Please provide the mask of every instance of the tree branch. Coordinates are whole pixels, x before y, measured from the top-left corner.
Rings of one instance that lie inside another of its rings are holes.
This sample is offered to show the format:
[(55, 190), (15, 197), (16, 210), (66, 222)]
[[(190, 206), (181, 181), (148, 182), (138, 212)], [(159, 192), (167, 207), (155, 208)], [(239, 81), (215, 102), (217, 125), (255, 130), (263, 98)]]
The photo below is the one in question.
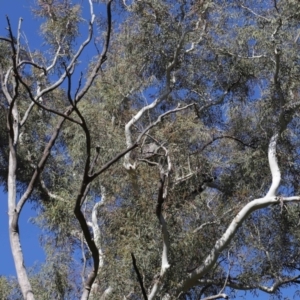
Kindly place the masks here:
[(220, 294), (219, 294), (203, 298), (200, 300), (208, 300), (223, 299), (229, 299), (228, 295), (223, 293), (222, 293)]
[(278, 137), (277, 132), (271, 139), (269, 143), (269, 156), (268, 154), (270, 168), (272, 176), (272, 183), (270, 188), (268, 192), (265, 197), (253, 200), (243, 207), (241, 211), (237, 215), (228, 227), (226, 231), (219, 240), (218, 239), (213, 248), (200, 266), (190, 274), (187, 277), (179, 286), (177, 291), (177, 295), (183, 292), (187, 291), (196, 284), (199, 279), (209, 272), (216, 262), (220, 254), (226, 247), (230, 242), (236, 234), (237, 230), (243, 223), (248, 216), (253, 212), (257, 210), (268, 206), (274, 203), (281, 203), (295, 201), (300, 201), (300, 196), (288, 197), (276, 197), (275, 194), (277, 190), (280, 183), (280, 173), (277, 160), (276, 153), (276, 148)]
[(271, 22), (271, 20), (263, 16), (258, 14), (249, 8), (243, 5), (241, 5), (241, 7), (247, 10), (253, 14), (254, 15), (258, 17), (263, 19), (269, 23)]
[(137, 275), (138, 281), (140, 285), (144, 299), (147, 300), (148, 300), (148, 299), (145, 288), (144, 286), (142, 277), (136, 264), (136, 259), (133, 252), (132, 254), (131, 252), (132, 262), (133, 266), (135, 271)]
[[(131, 127), (143, 116), (145, 112), (155, 107), (169, 95), (171, 91), (171, 72), (177, 63), (179, 54), (183, 47), (183, 43), (186, 36), (188, 32), (184, 32), (180, 39), (178, 44), (175, 50), (172, 62), (167, 66), (166, 71), (166, 82), (165, 87), (161, 95), (157, 98), (150, 104), (146, 106), (139, 110), (137, 114), (125, 125), (125, 132), (126, 144), (128, 148), (132, 146), (133, 142), (132, 141)], [(135, 163), (133, 164), (130, 163), (130, 152), (124, 157), (124, 166), (126, 170), (134, 170), (136, 167)]]
[[(232, 278), (231, 279), (227, 281), (226, 286), (234, 289), (241, 290), (253, 290), (258, 288), (260, 290), (267, 293), (271, 294), (275, 292), (282, 286), (286, 284), (292, 283), (296, 283), (299, 284), (300, 275), (295, 276), (291, 277), (277, 278), (275, 281), (271, 286), (257, 285), (249, 285), (245, 283), (236, 281), (236, 279)], [(216, 286), (222, 285), (225, 279), (226, 278), (223, 278), (219, 279), (199, 279), (198, 283), (202, 285), (208, 285), (206, 284), (214, 285), (218, 285)]]
[(156, 209), (156, 214), (162, 228), (163, 243), (163, 247), (161, 267), (160, 274), (158, 278), (156, 279), (154, 284), (149, 295), (148, 294), (148, 299), (150, 300), (154, 299), (160, 289), (160, 287), (164, 284), (164, 280), (167, 272), (170, 267), (170, 265), (168, 261), (168, 254), (170, 245), (169, 240), (169, 234), (167, 228), (167, 224), (163, 216), (162, 211), (162, 206), (165, 200), (166, 195), (164, 195), (164, 187), (166, 176), (167, 175), (162, 172), (161, 173), (160, 180), (158, 190), (158, 195)]

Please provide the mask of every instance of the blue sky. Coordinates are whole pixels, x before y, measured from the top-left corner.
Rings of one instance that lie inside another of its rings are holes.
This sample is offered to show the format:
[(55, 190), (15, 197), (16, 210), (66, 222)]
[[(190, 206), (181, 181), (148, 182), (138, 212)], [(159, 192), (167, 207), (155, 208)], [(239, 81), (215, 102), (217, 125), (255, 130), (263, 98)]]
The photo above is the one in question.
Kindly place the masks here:
[[(30, 45), (30, 49), (41, 48), (42, 42), (38, 32), (39, 28), (39, 22), (30, 15), (30, 1), (11, 0), (9, 1), (0, 0), (0, 36), (6, 36), (8, 32), (4, 29), (7, 27), (6, 16), (8, 14), (13, 30), (16, 32), (19, 17), (23, 17), (22, 30), (25, 33)], [(35, 211), (31, 209), (30, 203), (27, 203), (21, 213), (19, 226), (20, 230), (22, 247), (25, 259), (25, 263), (27, 267), (33, 266), (34, 262), (43, 262), (45, 258), (44, 253), (39, 243), (39, 235), (43, 233), (37, 227), (30, 223), (30, 218), (35, 216)], [(7, 196), (1, 187), (0, 190), (0, 242), (1, 248), (0, 275), (15, 275), (15, 270), (9, 244), (8, 229), (7, 206)], [(90, 48), (83, 56), (82, 60), (89, 61), (94, 53)], [(284, 290), (282, 294), (290, 298), (286, 299), (293, 299), (294, 289)], [(244, 292), (241, 292), (237, 298), (240, 299), (252, 299), (252, 296), (248, 294), (245, 296)], [(259, 299), (269, 299), (268, 295), (263, 293), (259, 293)]]

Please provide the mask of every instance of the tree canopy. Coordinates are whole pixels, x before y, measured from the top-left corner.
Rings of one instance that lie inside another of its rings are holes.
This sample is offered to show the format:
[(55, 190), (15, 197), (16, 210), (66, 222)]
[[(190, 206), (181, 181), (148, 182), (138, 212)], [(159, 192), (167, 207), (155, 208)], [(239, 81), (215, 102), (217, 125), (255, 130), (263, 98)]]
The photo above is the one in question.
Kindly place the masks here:
[[(300, 241), (299, 140), (300, 1), (206, 0), (85, 1), (53, 0), (39, 0), (32, 4), (32, 14), (40, 20), (40, 32), (47, 50), (31, 49), (30, 42), (22, 32), (22, 18), (15, 33), (7, 16), (7, 31), (0, 35), (0, 178), (7, 191), (10, 244), (18, 280), (0, 277), (0, 297), (4, 299), (149, 299), (227, 299), (236, 295), (237, 291), (265, 292), (280, 298), (286, 288), (300, 284)], [(18, 223), (23, 207), (31, 202), (39, 214), (33, 221), (44, 231), (41, 241), (47, 255), (46, 263), (32, 268), (24, 265)], [(94, 57), (90, 62), (84, 59), (87, 47), (94, 47)], [(100, 13), (93, 13), (98, 6)]]

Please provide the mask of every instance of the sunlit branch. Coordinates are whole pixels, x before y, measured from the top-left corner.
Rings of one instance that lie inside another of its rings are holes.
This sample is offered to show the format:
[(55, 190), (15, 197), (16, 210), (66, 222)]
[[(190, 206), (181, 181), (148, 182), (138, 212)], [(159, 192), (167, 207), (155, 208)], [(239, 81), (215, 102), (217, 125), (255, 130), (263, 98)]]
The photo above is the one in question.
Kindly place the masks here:
[(13, 69), (13, 67), (10, 67), (6, 72), (4, 76), (4, 78), (2, 82), (1, 81), (2, 90), (9, 104), (10, 106), (12, 102), (12, 97), (8, 91), (8, 84), (9, 76), (10, 76)]
[[(206, 20), (204, 20), (204, 23), (202, 27), (202, 31), (200, 35), (200, 36), (196, 42), (192, 42), (191, 45), (191, 47), (189, 49), (185, 50), (185, 53), (189, 53), (193, 51), (194, 51), (196, 45), (200, 43), (203, 39), (204, 34), (206, 30), (207, 24)], [(198, 21), (196, 25), (196, 28), (192, 31), (196, 31), (199, 27), (199, 22), (201, 21)]]
[[(92, 220), (91, 222), (87, 222), (88, 226), (90, 226), (93, 232), (93, 235), (95, 243), (98, 249), (99, 257), (99, 266), (98, 273), (100, 272), (103, 267), (104, 263), (104, 256), (101, 243), (101, 230), (98, 223), (98, 215), (99, 211), (106, 201), (106, 190), (104, 186), (101, 186), (101, 201), (95, 204), (92, 211)], [(98, 282), (97, 284), (95, 280), (94, 282), (91, 289), (91, 297), (97, 296), (97, 292)], [(110, 291), (111, 290), (110, 286), (106, 291)], [(102, 296), (102, 298), (105, 294), (105, 291)]]
[[(84, 286), (85, 280), (85, 274), (86, 270), (87, 260), (85, 249), (85, 241), (84, 236), (82, 232), (80, 232), (79, 235), (80, 235), (80, 239), (81, 253), (83, 262), (81, 272), (81, 276), (82, 286)], [(86, 210), (86, 205), (85, 208)]]
[(241, 5), (241, 7), (247, 10), (256, 16), (263, 19), (269, 23), (271, 22), (271, 20), (263, 16), (258, 14), (249, 8), (243, 5)]
[(50, 192), (46, 186), (45, 182), (44, 181), (41, 177), (40, 175), (40, 179), (39, 181), (41, 185), (42, 190), (46, 193), (48, 197), (53, 199), (56, 200), (67, 203), (70, 203), (70, 201), (68, 201), (61, 197)]
[(177, 108), (171, 110), (164, 113), (158, 117), (156, 121), (152, 123), (145, 129), (143, 131), (138, 137), (136, 141), (137, 141), (138, 144), (142, 138), (150, 129), (154, 127), (163, 120), (163, 118), (170, 114), (187, 109), (188, 108), (195, 105), (196, 104), (192, 103), (182, 107), (181, 108), (178, 104)]
[(220, 294), (215, 295), (203, 298), (200, 299), (202, 300), (208, 300), (223, 299), (229, 299), (228, 295), (224, 293), (220, 293)]
[(34, 102), (31, 102), (24, 115), (20, 123), (20, 127), (22, 127), (25, 123), (28, 118), (31, 111), (35, 104)]
[[(46, 69), (46, 73), (47, 73), (55, 66), (58, 59), (61, 48), (61, 45), (59, 45), (57, 50), (55, 54), (52, 62)], [(42, 76), (42, 74), (39, 75)]]
[(231, 52), (226, 49), (227, 50), (223, 49), (219, 49), (219, 52), (222, 54), (226, 54), (230, 56), (235, 57), (242, 59), (254, 59), (267, 58), (267, 56), (262, 54), (263, 55), (256, 55), (248, 56), (244, 56), (237, 54)]
[[(229, 263), (227, 274), (227, 275), (224, 282), (223, 286), (218, 294), (219, 295), (226, 295), (224, 294), (223, 293), (227, 285), (227, 283), (230, 277), (230, 272), (232, 267), (232, 263), (230, 261), (230, 253), (228, 250), (228, 255), (227, 255)], [(225, 298), (228, 299), (228, 298), (229, 297)]]
[(296, 202), (300, 202), (300, 196), (284, 197), (267, 197), (266, 197), (253, 200), (243, 207), (241, 211), (237, 215), (228, 227), (226, 231), (223, 235), (215, 244), (209, 255), (207, 256), (202, 264), (190, 274), (187, 277), (179, 286), (177, 290), (177, 293), (185, 292), (195, 285), (196, 285), (203, 276), (208, 273), (216, 262), (218, 258), (221, 253), (226, 247), (230, 242), (234, 236), (237, 230), (242, 224), (247, 217), (253, 212), (259, 209), (265, 208), (272, 204), (289, 203)]
[(23, 20), (21, 17), (19, 20), (17, 34), (17, 46), (16, 57), (15, 59), (17, 64), (18, 64), (20, 56), (20, 40), (21, 32), (20, 34), (21, 29), (21, 25)]
[[(246, 283), (242, 283), (238, 281), (238, 280), (234, 278), (229, 278), (231, 279), (227, 281), (226, 286), (238, 290), (251, 290), (258, 289), (267, 293), (271, 294), (275, 292), (282, 286), (286, 284), (296, 283), (299, 284), (300, 275), (296, 275), (298, 276), (277, 278), (274, 283), (270, 286), (260, 285), (261, 284), (254, 285), (250, 285)], [(199, 279), (198, 282), (199, 284), (204, 285), (210, 284), (213, 285), (220, 285), (224, 282), (225, 278), (221, 279)]]
[[(16, 151), (16, 147), (18, 142), (19, 134), (19, 114), (16, 101), (19, 95), (19, 82), (16, 75), (17, 73), (17, 52), (15, 43), (11, 42), (11, 46), (13, 54), (12, 59), (12, 68), (8, 70), (5, 79), (4, 86), (6, 91), (5, 95), (10, 95), (7, 99), (9, 106), (7, 118), (8, 122), (9, 133), (11, 138), (13, 142), (12, 146), (14, 147), (14, 151)], [(13, 82), (13, 95), (11, 96), (7, 89), (7, 82), (10, 74), (12, 76)], [(7, 19), (9, 35), (13, 42), (14, 38), (9, 18), (7, 15), (6, 19)], [(9, 150), (12, 151), (12, 148)], [(12, 75), (11, 70), (13, 72)], [(17, 46), (18, 48), (18, 43)]]
[(281, 180), (281, 175), (280, 170), (278, 165), (278, 161), (277, 157), (276, 148), (279, 135), (278, 133), (277, 133), (273, 135), (269, 144), (268, 155), (270, 169), (272, 177), (272, 183), (270, 188), (266, 196), (266, 197), (270, 197), (275, 196)]
[(80, 245), (81, 245), (82, 263), (83, 261), (82, 265), (81, 276), (82, 285), (84, 285), (85, 281), (85, 275), (86, 265), (87, 261), (85, 251), (85, 246), (83, 234), (81, 234), (81, 241)]
[[(161, 102), (170, 94), (171, 90), (171, 72), (177, 63), (179, 54), (183, 47), (184, 40), (188, 32), (184, 32), (179, 41), (175, 50), (172, 62), (167, 66), (166, 71), (166, 82), (165, 87), (161, 95), (149, 105), (145, 106), (141, 109), (138, 112), (125, 126), (125, 132), (126, 144), (128, 148), (131, 147), (133, 143), (132, 138), (131, 127), (138, 122), (140, 118), (144, 115), (144, 113), (154, 108)], [(124, 157), (124, 165), (125, 169), (129, 170), (133, 170), (136, 168), (136, 164), (130, 164), (130, 152)], [(154, 126), (149, 125), (152, 127)]]
[[(157, 106), (158, 102), (159, 103), (168, 96), (170, 92), (170, 88), (167, 88), (162, 95), (150, 104), (146, 106), (145, 106), (128, 122), (125, 126), (125, 132), (126, 144), (128, 148), (132, 146), (133, 142), (132, 140), (131, 127), (142, 117), (145, 112)], [(135, 163), (134, 165), (130, 164), (129, 160), (130, 152), (125, 156), (124, 165), (124, 167), (129, 170), (131, 169), (135, 169)]]
[(237, 215), (228, 227), (226, 231), (218, 241), (215, 244), (209, 255), (205, 258), (204, 262), (183, 281), (180, 285), (178, 290), (178, 294), (186, 291), (196, 284), (196, 282), (210, 270), (216, 262), (220, 254), (226, 247), (230, 242), (235, 235), (238, 228), (242, 225), (244, 221), (250, 214), (256, 210), (266, 207), (273, 203), (280, 203), (296, 201), (296, 202), (300, 200), (300, 196), (288, 197), (276, 197), (276, 192), (279, 186), (281, 177), (280, 176), (280, 171), (278, 165), (276, 153), (276, 149), (278, 137), (278, 132), (272, 136), (272, 137), (269, 143), (269, 150), (268, 154), (269, 164), (271, 172), (272, 178), (272, 183), (270, 188), (268, 192), (265, 197), (253, 200), (243, 207), (241, 211)]
[(156, 214), (159, 221), (162, 229), (163, 245), (162, 257), (161, 268), (160, 273), (158, 278), (156, 278), (153, 286), (149, 295), (148, 294), (148, 299), (151, 300), (155, 298), (161, 287), (164, 283), (164, 280), (167, 272), (170, 267), (170, 265), (168, 261), (168, 254), (170, 245), (169, 238), (169, 234), (167, 228), (167, 224), (163, 216), (162, 211), (162, 206), (165, 200), (166, 195), (165, 195), (164, 191), (164, 187), (166, 178), (166, 174), (162, 173), (161, 171), (161, 176), (159, 184), (158, 193), (157, 203), (156, 208)]
[(128, 5), (126, 4), (126, 0), (122, 0), (122, 1), (124, 5), (128, 11), (131, 11), (131, 9), (130, 5)]
[[(15, 42), (9, 18), (7, 16), (8, 29), (11, 42), (12, 56), (12, 67), (9, 68), (4, 77), (1, 83), (3, 88), (3, 92), (9, 105), (9, 108), (7, 114), (7, 123), (9, 147), (8, 170), (7, 184), (8, 196), (9, 233), (10, 244), (19, 284), (24, 299), (29, 300), (35, 300), (33, 292), (24, 263), (23, 253), (21, 248), (18, 221), (19, 214), (16, 209), (17, 193), (17, 145), (19, 137), (19, 114), (16, 101), (19, 95), (19, 83), (14, 73), (17, 65), (17, 51), (15, 46)], [(11, 74), (12, 76), (12, 95), (9, 93), (7, 85)]]
[(209, 222), (206, 222), (202, 224), (198, 227), (195, 229), (194, 229), (193, 233), (195, 233), (203, 229), (204, 227), (215, 224), (219, 224), (221, 222), (219, 221), (213, 221)]
[(109, 298), (111, 293), (112, 293), (113, 290), (112, 287), (108, 287), (103, 293), (100, 298), (99, 300), (105, 300)]
[(299, 30), (294, 40), (295, 45), (296, 44), (300, 36), (300, 30)]
[[(138, 137), (136, 141), (136, 144), (140, 143), (140, 142), (144, 135), (148, 135), (147, 134), (151, 128), (152, 128), (162, 121), (164, 117), (165, 117), (170, 114), (173, 113), (183, 110), (195, 105), (194, 103), (181, 107), (178, 104), (178, 107), (172, 110), (166, 112), (158, 117), (156, 121), (152, 123), (145, 129), (142, 132)], [(144, 159), (139, 159), (139, 161), (144, 161), (152, 165), (158, 165), (157, 163), (149, 161), (149, 160), (142, 158)], [(130, 153), (129, 151), (128, 153)], [(168, 155), (167, 157), (169, 157)]]

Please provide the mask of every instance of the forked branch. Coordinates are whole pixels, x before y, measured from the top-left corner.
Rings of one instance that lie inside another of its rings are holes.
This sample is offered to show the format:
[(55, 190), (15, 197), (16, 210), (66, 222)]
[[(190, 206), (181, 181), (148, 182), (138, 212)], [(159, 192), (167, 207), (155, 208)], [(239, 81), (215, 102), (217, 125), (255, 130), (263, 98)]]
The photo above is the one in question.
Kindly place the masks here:
[(241, 211), (236, 216), (220, 239), (216, 241), (214, 246), (207, 257), (204, 259), (203, 263), (190, 274), (187, 277), (179, 286), (176, 294), (178, 295), (183, 292), (185, 292), (197, 284), (200, 279), (211, 270), (222, 252), (231, 241), (235, 235), (238, 229), (249, 215), (256, 210), (269, 206), (271, 204), (275, 204), (287, 202), (300, 202), (300, 196), (288, 197), (276, 197), (276, 192), (280, 183), (280, 173), (276, 155), (276, 148), (278, 139), (278, 135), (276, 132), (272, 137), (269, 143), (269, 156), (268, 156), (270, 168), (272, 176), (272, 183), (270, 188), (265, 197), (253, 200), (243, 207)]

